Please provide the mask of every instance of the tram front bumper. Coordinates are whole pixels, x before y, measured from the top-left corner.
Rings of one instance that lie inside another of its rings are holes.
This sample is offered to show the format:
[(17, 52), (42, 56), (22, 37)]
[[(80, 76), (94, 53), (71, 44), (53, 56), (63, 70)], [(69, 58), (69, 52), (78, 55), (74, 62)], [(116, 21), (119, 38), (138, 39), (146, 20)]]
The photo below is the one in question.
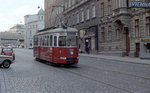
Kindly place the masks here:
[(78, 58), (67, 58), (66, 60), (67, 64), (77, 64), (78, 62)]

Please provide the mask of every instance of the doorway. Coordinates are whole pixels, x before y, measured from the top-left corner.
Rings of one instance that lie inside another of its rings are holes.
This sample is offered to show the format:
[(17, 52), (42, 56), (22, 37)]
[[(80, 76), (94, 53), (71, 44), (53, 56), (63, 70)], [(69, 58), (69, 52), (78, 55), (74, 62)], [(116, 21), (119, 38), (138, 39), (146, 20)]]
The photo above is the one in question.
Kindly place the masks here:
[(140, 47), (140, 43), (136, 43), (136, 51), (135, 56), (138, 57), (139, 57)]
[(129, 32), (128, 27), (125, 27), (125, 31), (126, 39), (126, 56), (129, 56), (130, 50), (130, 43)]

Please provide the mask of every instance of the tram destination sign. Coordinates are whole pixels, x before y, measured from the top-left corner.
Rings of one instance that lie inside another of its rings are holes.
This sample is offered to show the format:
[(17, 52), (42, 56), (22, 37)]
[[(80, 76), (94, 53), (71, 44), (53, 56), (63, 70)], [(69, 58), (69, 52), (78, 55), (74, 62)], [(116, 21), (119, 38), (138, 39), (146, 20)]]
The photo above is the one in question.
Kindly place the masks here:
[(150, 2), (146, 2), (138, 1), (130, 1), (129, 6), (129, 7), (138, 8), (150, 8)]

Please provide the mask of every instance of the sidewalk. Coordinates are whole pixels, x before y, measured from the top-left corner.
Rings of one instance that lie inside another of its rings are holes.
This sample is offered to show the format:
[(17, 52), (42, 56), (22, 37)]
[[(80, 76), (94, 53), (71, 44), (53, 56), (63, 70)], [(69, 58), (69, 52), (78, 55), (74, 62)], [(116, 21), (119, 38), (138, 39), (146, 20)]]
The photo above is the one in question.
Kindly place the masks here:
[(113, 60), (125, 62), (133, 63), (137, 64), (141, 64), (150, 65), (150, 59), (142, 59), (138, 58), (124, 57), (114, 56), (106, 55), (102, 55), (88, 54), (90, 55), (86, 54), (81, 54), (80, 52), (79, 56), (91, 57), (96, 58), (104, 59)]

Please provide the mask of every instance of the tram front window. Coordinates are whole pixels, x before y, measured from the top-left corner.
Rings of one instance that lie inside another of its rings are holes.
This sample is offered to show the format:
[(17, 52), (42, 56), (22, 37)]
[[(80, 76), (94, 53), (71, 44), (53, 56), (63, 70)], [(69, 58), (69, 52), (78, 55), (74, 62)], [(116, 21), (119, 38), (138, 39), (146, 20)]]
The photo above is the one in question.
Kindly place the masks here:
[(77, 46), (77, 36), (68, 36), (67, 39), (67, 46)]
[(59, 39), (59, 46), (66, 46), (66, 36), (60, 36)]

